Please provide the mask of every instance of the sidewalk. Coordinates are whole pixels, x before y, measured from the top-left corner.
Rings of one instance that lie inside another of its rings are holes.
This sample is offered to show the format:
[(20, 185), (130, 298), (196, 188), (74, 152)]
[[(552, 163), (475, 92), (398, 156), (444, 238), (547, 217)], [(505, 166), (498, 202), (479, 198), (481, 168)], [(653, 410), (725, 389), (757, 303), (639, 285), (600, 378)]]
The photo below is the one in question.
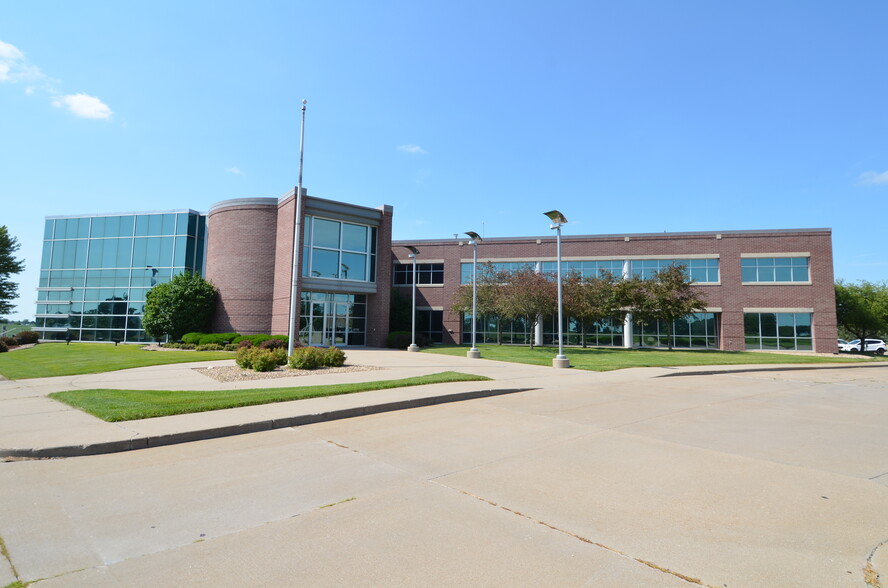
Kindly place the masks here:
[[(391, 350), (348, 350), (348, 364), (374, 366), (377, 370), (222, 383), (196, 372), (194, 368), (233, 364), (233, 360), (154, 366), (105, 373), (14, 381), (0, 381), (0, 457), (68, 457), (125, 451), (302, 425), (385, 412), (500, 395), (541, 388), (558, 389), (581, 387), (590, 383), (618, 383), (645, 377), (672, 375), (703, 375), (716, 372), (785, 369), (790, 366), (720, 366), (676, 368), (640, 368), (606, 372), (592, 372), (580, 370), (557, 370), (549, 367)], [(109, 423), (49, 398), (49, 393), (65, 390), (98, 388), (184, 390), (214, 390), (318, 385), (396, 379), (430, 374), (449, 370), (485, 376), (493, 381), (439, 384), (375, 391), (115, 423)], [(816, 369), (828, 366), (793, 366), (789, 369)]]

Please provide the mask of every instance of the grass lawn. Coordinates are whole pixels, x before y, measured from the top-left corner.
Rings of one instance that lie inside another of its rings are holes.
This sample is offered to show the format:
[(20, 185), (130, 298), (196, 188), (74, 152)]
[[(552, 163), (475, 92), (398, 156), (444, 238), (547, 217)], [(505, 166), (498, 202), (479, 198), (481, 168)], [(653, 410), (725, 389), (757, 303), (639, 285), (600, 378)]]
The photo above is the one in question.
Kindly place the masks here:
[[(711, 365), (844, 363), (886, 361), (886, 358), (845, 354), (830, 357), (741, 351), (679, 350), (605, 348), (572, 348), (565, 348), (565, 354), (569, 359), (572, 367), (595, 371), (606, 371), (636, 367), (701, 366)], [(557, 347), (536, 347), (532, 350), (525, 346), (477, 345), (483, 359), (552, 366), (552, 360), (557, 353)], [(429, 347), (422, 352), (461, 356), (465, 356), (469, 345)]]
[(234, 352), (200, 352), (194, 351), (184, 352), (144, 351), (137, 345), (118, 345), (98, 343), (43, 343), (32, 348), (12, 351), (0, 354), (0, 374), (9, 379), (16, 380), (21, 379), (106, 372), (138, 367), (212, 360), (234, 359)]
[(448, 382), (485, 381), (490, 378), (455, 372), (442, 372), (426, 376), (370, 382), (300, 387), (210, 391), (113, 390), (109, 389), (78, 390), (53, 393), (50, 397), (109, 422), (149, 418), (295, 400), (318, 397)]

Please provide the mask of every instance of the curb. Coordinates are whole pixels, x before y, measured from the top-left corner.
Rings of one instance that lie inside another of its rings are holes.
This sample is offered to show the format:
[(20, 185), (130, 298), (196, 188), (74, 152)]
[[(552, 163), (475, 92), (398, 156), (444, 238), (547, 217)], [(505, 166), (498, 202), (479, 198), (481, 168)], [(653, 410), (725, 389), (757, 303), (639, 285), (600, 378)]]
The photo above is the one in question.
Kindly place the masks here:
[(514, 388), (512, 389), (495, 389), (472, 391), (396, 401), (359, 407), (348, 408), (324, 412), (250, 422), (220, 427), (91, 444), (50, 447), (35, 449), (0, 449), (0, 457), (31, 458), (64, 458), (106, 454), (164, 446), (306, 425), (382, 413), (483, 398), (528, 391), (537, 388)]
[[(879, 368), (888, 367), (888, 362), (880, 364), (874, 363), (859, 365), (837, 364), (823, 364), (790, 366), (756, 367), (740, 367), (735, 369), (709, 370), (691, 371), (671, 373), (654, 376), (656, 378), (688, 376), (704, 376), (726, 374), (758, 372), (777, 372), (815, 370), (856, 369)], [(661, 369), (675, 369), (665, 367)]]

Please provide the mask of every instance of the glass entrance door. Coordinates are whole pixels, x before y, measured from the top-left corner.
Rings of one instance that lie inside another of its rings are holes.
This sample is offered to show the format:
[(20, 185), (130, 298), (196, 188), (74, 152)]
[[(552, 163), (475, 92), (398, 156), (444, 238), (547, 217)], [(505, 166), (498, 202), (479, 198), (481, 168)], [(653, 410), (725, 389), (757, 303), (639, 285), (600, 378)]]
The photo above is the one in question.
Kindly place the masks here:
[(326, 347), (333, 346), (364, 345), (364, 322), (366, 299), (361, 295), (356, 295), (313, 292), (303, 292), (302, 297), (300, 324), (300, 340), (303, 344)]

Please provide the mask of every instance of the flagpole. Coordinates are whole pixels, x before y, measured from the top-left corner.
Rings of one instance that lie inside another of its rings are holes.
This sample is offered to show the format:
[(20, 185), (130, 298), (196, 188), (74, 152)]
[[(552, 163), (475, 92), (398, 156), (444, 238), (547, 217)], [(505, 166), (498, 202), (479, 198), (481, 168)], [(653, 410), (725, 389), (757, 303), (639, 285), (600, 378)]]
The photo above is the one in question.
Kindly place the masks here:
[(288, 333), (288, 356), (292, 355), (295, 345), (295, 341), (298, 334), (296, 330), (296, 320), (298, 304), (298, 281), (300, 272), (299, 267), (299, 255), (301, 244), (302, 204), (302, 189), (305, 115), (307, 101), (303, 99), (301, 109), (301, 119), (298, 179), (295, 196), (294, 223), (294, 232), (292, 264), (291, 294)]

